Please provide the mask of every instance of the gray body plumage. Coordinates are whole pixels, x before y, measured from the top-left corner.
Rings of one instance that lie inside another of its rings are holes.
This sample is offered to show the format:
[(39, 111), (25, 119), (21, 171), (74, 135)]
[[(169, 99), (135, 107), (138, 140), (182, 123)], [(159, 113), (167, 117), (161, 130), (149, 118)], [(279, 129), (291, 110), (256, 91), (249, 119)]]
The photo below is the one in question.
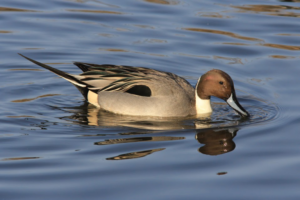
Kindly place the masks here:
[(195, 89), (184, 79), (172, 73), (164, 72), (147, 68), (115, 65), (100, 65), (77, 62), (73, 63), (78, 66), (83, 72), (82, 74), (74, 75), (66, 73), (26, 57), (22, 55), (22, 56), (38, 65), (51, 71), (74, 84), (88, 101), (92, 103), (90, 96), (97, 96), (97, 103), (93, 103), (106, 111), (125, 115), (148, 116), (173, 117), (194, 115), (196, 114), (195, 103)]
[[(123, 66), (101, 65), (96, 65), (84, 63), (74, 63), (77, 65), (81, 65), (90, 66), (89, 73), (85, 72), (79, 76), (84, 77), (81, 81), (93, 86), (92, 90), (96, 91), (98, 95), (98, 102), (101, 108), (108, 111), (119, 114), (147, 116), (160, 116), (164, 117), (183, 116), (193, 115), (196, 114), (195, 107), (195, 97), (194, 88), (184, 79), (172, 73), (168, 73), (146, 68), (138, 68)], [(135, 91), (131, 91), (139, 87), (143, 90), (149, 90), (149, 94), (145, 94), (137, 89)], [(96, 75), (99, 71), (104, 75)]]

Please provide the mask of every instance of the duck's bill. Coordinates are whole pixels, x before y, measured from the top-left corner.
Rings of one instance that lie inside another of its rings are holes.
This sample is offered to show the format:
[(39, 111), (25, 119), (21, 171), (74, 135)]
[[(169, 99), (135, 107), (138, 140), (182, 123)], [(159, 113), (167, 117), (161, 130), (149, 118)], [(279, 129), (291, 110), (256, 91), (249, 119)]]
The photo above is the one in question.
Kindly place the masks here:
[(248, 112), (240, 105), (237, 99), (235, 94), (233, 92), (229, 98), (228, 98), (226, 102), (227, 102), (230, 107), (231, 107), (243, 117), (248, 117), (250, 116)]

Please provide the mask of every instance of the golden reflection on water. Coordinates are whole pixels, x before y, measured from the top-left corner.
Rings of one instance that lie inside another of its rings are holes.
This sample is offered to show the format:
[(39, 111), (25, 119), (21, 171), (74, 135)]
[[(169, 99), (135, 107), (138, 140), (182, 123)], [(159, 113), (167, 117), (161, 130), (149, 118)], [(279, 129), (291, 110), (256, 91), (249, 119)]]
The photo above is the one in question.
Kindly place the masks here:
[(263, 43), (258, 45), (268, 47), (282, 49), (287, 50), (298, 51), (300, 50), (300, 46), (299, 46), (283, 45), (279, 44)]
[(106, 48), (108, 49), (101, 48), (98, 50), (102, 51), (115, 52), (129, 52), (129, 50), (120, 49)]
[(23, 160), (34, 159), (38, 159), (41, 157), (15, 157), (13, 158), (5, 158), (1, 160), (4, 161), (10, 161)]
[(298, 57), (291, 56), (279, 55), (270, 55), (269, 57), (277, 59), (294, 59)]
[(218, 30), (209, 29), (197, 28), (182, 28), (182, 30), (193, 31), (197, 32), (210, 33), (215, 34), (219, 34), (227, 36), (234, 38), (250, 41), (256, 41), (263, 42), (263, 40), (261, 39), (249, 37), (243, 36), (230, 32)]
[(224, 15), (219, 14), (221, 13), (215, 12), (207, 12), (209, 13), (203, 12), (198, 12), (197, 15), (203, 17), (218, 18), (223, 19), (227, 19), (232, 18), (232, 16)]
[(179, 4), (179, 1), (169, 0), (144, 0), (145, 2), (158, 4), (167, 5), (175, 5)]
[[(284, 45), (280, 44), (264, 43), (257, 43), (259, 44), (255, 44), (253, 45), (268, 47), (279, 49), (288, 50), (296, 51), (300, 50), (300, 46)], [(231, 45), (246, 46), (251, 46), (250, 44), (238, 43), (231, 43), (225, 42), (221, 44), (227, 45)]]
[(221, 44), (228, 45), (241, 46), (250, 46), (250, 44), (240, 43), (236, 42), (232, 43), (234, 42), (224, 42)]
[[(215, 34), (219, 34), (227, 36), (238, 39), (249, 41), (253, 41), (260, 42), (253, 45), (256, 45), (261, 46), (274, 48), (279, 49), (287, 50), (298, 51), (300, 50), (300, 46), (285, 45), (281, 44), (265, 43), (265, 41), (261, 39), (243, 36), (230, 32), (223, 31), (217, 30), (206, 29), (198, 28), (182, 28), (183, 30), (199, 32), (210, 33)], [(221, 44), (230, 45), (247, 45), (249, 46), (251, 44), (237, 43), (231, 43), (225, 42)]]
[(296, 17), (300, 17), (300, 13), (292, 12), (289, 10), (300, 10), (300, 7), (287, 6), (283, 5), (251, 5), (235, 6), (231, 5), (230, 7), (234, 8), (239, 10), (239, 12), (246, 13), (244, 12), (257, 13), (270, 15), (277, 16)]
[(45, 94), (47, 95), (42, 95), (37, 97), (24, 99), (20, 99), (11, 101), (11, 102), (16, 103), (20, 103), (32, 101), (40, 98), (48, 97), (53, 96), (57, 96), (61, 94)]
[(1, 7), (0, 8), (0, 12), (35, 12), (37, 11), (29, 10), (15, 8)]
[(124, 15), (125, 13), (113, 11), (101, 10), (81, 10), (71, 9), (67, 9), (67, 11), (72, 12), (79, 12), (90, 13), (105, 14), (109, 14), (120, 15)]
[(0, 34), (5, 34), (12, 33), (12, 31), (0, 30)]

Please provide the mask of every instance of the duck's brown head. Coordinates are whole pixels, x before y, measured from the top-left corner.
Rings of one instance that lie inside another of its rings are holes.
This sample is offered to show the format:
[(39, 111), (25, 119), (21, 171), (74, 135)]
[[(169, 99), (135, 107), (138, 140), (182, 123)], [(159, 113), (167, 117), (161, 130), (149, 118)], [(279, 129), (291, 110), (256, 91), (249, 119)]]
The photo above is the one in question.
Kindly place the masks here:
[(197, 85), (196, 92), (197, 95), (202, 99), (210, 99), (211, 95), (219, 98), (222, 99), (227, 102), (229, 106), (230, 106), (241, 115), (241, 116), (246, 117), (250, 116), (248, 112), (240, 105), (236, 97), (234, 86), (234, 84), (231, 78), (228, 74), (223, 71), (217, 69), (213, 69), (204, 74), (201, 78)]

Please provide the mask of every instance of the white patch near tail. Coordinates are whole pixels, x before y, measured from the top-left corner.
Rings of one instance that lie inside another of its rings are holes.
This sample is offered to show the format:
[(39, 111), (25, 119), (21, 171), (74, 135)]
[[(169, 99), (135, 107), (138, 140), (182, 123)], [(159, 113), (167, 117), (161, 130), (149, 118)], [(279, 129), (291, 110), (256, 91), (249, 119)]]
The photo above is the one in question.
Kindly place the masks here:
[(98, 102), (98, 94), (89, 90), (88, 93), (87, 98), (88, 102), (94, 105), (95, 105), (95, 106), (100, 108), (100, 106)]
[(210, 99), (202, 99), (198, 96), (197, 92), (197, 88), (200, 81), (201, 77), (200, 77), (195, 88), (195, 93), (196, 107), (196, 111), (197, 115), (199, 115), (207, 113), (212, 113), (213, 109), (212, 111), (211, 103)]

